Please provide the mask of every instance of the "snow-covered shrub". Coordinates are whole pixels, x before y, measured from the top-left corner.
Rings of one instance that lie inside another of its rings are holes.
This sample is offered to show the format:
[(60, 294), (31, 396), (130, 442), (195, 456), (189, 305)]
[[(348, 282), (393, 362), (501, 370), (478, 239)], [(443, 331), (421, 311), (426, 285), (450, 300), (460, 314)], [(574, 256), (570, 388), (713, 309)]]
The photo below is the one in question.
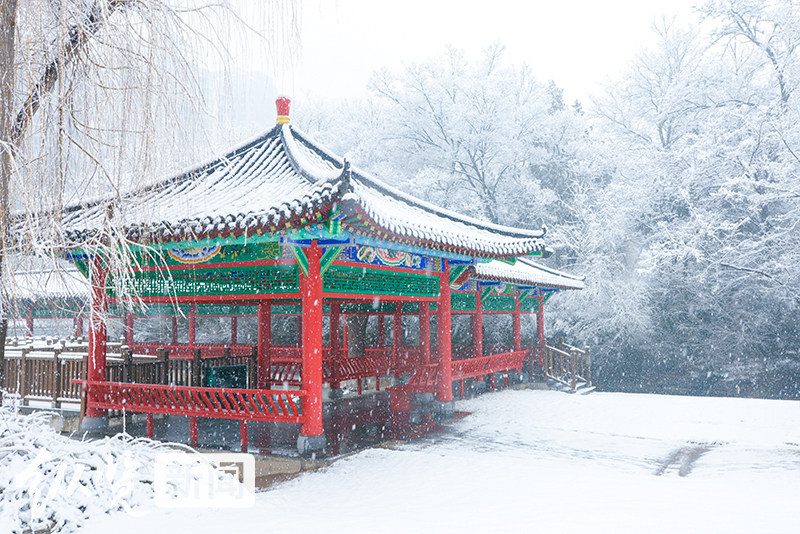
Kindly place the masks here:
[(23, 416), (12, 403), (7, 402), (0, 409), (0, 531), (14, 533), (43, 531), (66, 533), (76, 531), (88, 517), (123, 509), (135, 514), (138, 508), (152, 502), (155, 455), (173, 450), (180, 445), (166, 444), (122, 434), (98, 440), (73, 439), (56, 433), (47, 422), (52, 415), (43, 411)]

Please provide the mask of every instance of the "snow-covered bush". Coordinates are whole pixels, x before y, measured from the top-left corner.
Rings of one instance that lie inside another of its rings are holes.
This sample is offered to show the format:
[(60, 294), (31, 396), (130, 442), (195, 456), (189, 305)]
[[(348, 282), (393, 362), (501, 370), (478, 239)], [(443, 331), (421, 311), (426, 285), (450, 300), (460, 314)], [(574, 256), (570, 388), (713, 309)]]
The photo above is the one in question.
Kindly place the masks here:
[(155, 455), (172, 450), (180, 445), (166, 444), (122, 434), (98, 440), (73, 439), (56, 433), (48, 424), (51, 414), (44, 412), (22, 415), (12, 403), (7, 402), (0, 409), (0, 531), (14, 533), (46, 531), (64, 533), (76, 531), (88, 517), (123, 509), (136, 514), (136, 509), (152, 502)]

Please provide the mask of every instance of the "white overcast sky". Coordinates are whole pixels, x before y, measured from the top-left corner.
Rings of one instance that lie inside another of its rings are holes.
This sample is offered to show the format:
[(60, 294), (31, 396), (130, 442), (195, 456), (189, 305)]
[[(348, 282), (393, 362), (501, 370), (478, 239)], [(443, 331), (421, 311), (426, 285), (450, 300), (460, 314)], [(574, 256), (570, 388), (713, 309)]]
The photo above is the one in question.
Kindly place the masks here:
[(471, 57), (496, 40), (506, 45), (506, 63), (527, 63), (541, 81), (553, 80), (564, 89), (568, 100), (583, 99), (598, 91), (606, 82), (619, 76), (637, 51), (653, 42), (651, 24), (663, 15), (678, 16), (683, 22), (691, 18), (692, 7), (702, 0), (489, 0), (405, 0), (401, 1), (361, 0), (306, 0), (302, 5), (301, 41), (298, 61), (276, 76), (277, 91), (300, 98), (333, 98), (364, 95), (372, 72), (384, 66), (392, 69), (442, 54), (448, 45), (465, 50)]

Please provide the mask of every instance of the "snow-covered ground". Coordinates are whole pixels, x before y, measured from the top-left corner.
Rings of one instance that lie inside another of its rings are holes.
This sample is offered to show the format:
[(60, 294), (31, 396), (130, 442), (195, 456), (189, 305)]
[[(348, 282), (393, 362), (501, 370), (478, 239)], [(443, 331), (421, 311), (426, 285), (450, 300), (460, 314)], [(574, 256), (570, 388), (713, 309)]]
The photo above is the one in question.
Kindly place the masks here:
[(370, 449), (340, 460), (327, 469), (307, 473), (257, 495), (254, 507), (247, 509), (151, 509), (135, 516), (122, 512), (91, 519), (81, 532), (93, 533), (190, 532), (194, 534), (228, 532), (532, 532), (664, 532), (741, 533), (800, 532), (800, 402), (720, 398), (704, 398), (596, 393), (585, 397), (554, 392), (525, 390), (500, 392), (457, 403), (457, 408), (474, 413), (451, 426), (448, 433), (389, 449)]

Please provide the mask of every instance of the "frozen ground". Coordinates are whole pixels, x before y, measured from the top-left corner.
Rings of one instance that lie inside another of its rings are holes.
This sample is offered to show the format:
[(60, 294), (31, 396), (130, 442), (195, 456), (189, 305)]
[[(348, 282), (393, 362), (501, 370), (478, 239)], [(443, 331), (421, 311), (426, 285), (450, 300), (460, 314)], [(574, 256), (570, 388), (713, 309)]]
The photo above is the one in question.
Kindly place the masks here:
[(91, 519), (82, 532), (108, 534), (190, 531), (194, 534), (228, 532), (532, 532), (690, 532), (715, 533), (800, 532), (800, 402), (596, 393), (588, 396), (529, 390), (501, 392), (457, 403), (457, 408), (474, 412), (442, 435), (390, 449), (370, 449), (343, 459), (323, 471), (310, 472), (257, 495), (255, 506), (249, 509), (149, 510), (136, 517), (123, 512)]

